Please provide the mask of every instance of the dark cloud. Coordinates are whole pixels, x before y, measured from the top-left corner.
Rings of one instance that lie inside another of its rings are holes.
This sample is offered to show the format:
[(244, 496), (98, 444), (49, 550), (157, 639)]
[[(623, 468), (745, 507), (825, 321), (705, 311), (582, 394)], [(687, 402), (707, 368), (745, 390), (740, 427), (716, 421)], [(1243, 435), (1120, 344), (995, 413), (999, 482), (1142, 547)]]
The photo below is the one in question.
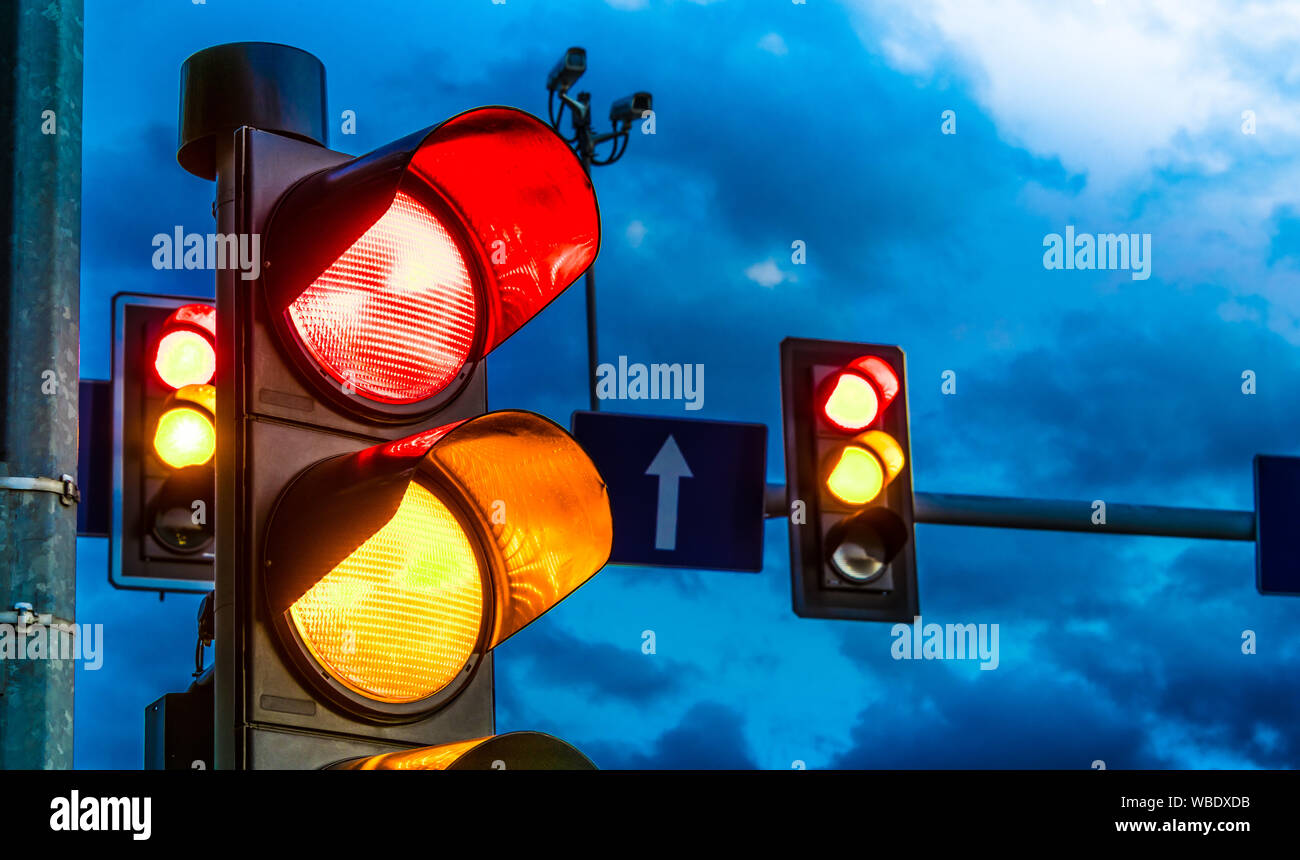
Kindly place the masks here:
[(712, 702), (701, 702), (692, 706), (675, 727), (665, 732), (645, 750), (614, 742), (591, 743), (586, 751), (596, 764), (605, 769), (756, 769), (757, 765), (749, 749), (743, 733), (744, 717), (740, 712), (730, 707)]
[(1105, 761), (1108, 768), (1160, 768), (1168, 763), (1148, 750), (1143, 728), (1093, 698), (1085, 685), (1074, 684), (1066, 703), (1056, 697), (1057, 688), (1046, 694), (1037, 682), (1023, 680), (996, 670), (975, 679), (930, 686), (922, 697), (902, 691), (863, 710), (850, 734), (852, 746), (831, 761), (831, 768), (936, 769), (967, 768), (1014, 769), (1089, 769), (1096, 760)]
[(596, 704), (614, 700), (637, 705), (650, 705), (663, 697), (689, 686), (698, 674), (694, 667), (657, 654), (648, 655), (641, 652), (639, 639), (627, 647), (582, 639), (562, 630), (557, 625), (538, 622), (519, 633), (500, 652), (514, 674), (530, 685), (549, 685), (571, 691), (585, 691)]

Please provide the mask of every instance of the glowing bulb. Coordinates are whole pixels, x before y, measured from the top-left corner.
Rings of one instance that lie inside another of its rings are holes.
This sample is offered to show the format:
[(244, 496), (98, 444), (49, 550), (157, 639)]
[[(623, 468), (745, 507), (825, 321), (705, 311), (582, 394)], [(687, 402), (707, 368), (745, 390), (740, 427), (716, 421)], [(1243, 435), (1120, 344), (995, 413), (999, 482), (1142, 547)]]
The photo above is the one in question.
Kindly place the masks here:
[(208, 462), (214, 454), (216, 441), (215, 430), (210, 419), (197, 410), (186, 407), (177, 407), (167, 411), (159, 419), (154, 440), (155, 451), (163, 462), (174, 468), (198, 465)]
[(211, 381), (216, 367), (216, 355), (212, 344), (205, 336), (190, 330), (179, 330), (168, 333), (160, 340), (155, 359), (155, 368), (160, 379), (174, 390), (188, 384), (204, 384)]
[(838, 458), (826, 479), (826, 485), (832, 494), (841, 501), (853, 505), (866, 504), (877, 497), (885, 485), (885, 470), (880, 460), (868, 450), (851, 444), (841, 450)]
[(823, 407), (824, 414), (831, 423), (844, 430), (853, 431), (863, 430), (873, 422), (879, 413), (879, 399), (873, 386), (867, 379), (855, 373), (840, 373)]

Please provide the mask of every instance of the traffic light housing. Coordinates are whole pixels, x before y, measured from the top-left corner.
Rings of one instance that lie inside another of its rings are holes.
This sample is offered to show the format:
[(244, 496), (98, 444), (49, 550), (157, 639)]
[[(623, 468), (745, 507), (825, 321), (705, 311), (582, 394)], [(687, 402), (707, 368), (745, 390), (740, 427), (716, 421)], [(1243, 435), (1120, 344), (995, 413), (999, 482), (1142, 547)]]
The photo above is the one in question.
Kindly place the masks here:
[(113, 499), (110, 530), (109, 581), (118, 588), (206, 593), (213, 585), (215, 482), (212, 459), (215, 445), (214, 382), (216, 364), (214, 303), (193, 298), (120, 293), (113, 297), (114, 334), (112, 371), (113, 427)]
[(612, 530), (605, 486), (595, 468), (564, 430), (531, 412), (487, 412), (484, 358), (579, 276), (597, 254), (600, 227), (593, 188), (570, 148), (544, 123), (514, 108), (472, 110), (357, 158), (326, 149), (306, 124), (271, 118), (227, 132), (185, 112), (184, 105), (207, 102), (234, 65), (300, 63), (304, 55), (282, 46), (243, 44), (212, 48), (190, 58), (183, 73), (181, 163), (194, 173), (217, 176), (219, 232), (262, 239), (260, 272), (218, 271), (219, 351), (215, 758), (221, 768), (308, 768), (494, 737), (492, 649), (586, 581), (608, 559)]
[(904, 353), (895, 346), (788, 338), (781, 343), (781, 382), (790, 530), (793, 610), (802, 617), (911, 622), (919, 612), (916, 576), (913, 503)]

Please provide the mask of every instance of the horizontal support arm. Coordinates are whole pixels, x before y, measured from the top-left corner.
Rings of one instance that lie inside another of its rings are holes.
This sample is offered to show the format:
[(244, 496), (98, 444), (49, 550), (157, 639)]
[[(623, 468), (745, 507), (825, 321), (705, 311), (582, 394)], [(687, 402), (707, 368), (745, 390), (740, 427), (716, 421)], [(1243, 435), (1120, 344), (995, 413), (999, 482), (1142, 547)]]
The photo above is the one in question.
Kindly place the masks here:
[[(1093, 523), (1095, 513), (1092, 502), (916, 492), (913, 497), (915, 521), (923, 523), (990, 527), (1248, 541), (1255, 540), (1255, 515), (1253, 511), (1209, 509), (1106, 503), (1104, 523)], [(768, 484), (766, 498), (767, 517), (787, 516), (785, 486)]]

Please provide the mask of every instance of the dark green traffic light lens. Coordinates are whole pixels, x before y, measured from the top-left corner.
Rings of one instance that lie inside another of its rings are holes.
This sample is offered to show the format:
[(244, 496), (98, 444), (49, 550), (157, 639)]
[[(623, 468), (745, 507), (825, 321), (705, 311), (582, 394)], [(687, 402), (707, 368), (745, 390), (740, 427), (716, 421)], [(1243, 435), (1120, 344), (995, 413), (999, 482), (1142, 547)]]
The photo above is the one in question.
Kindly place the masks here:
[(160, 491), (153, 505), (152, 530), (154, 536), (165, 548), (182, 553), (196, 553), (208, 547), (213, 541), (214, 498), (215, 478), (212, 466), (194, 466), (179, 470), (169, 478)]
[(907, 531), (900, 518), (892, 511), (881, 506), (860, 512), (837, 523), (827, 534), (827, 551), (829, 564), (840, 577), (853, 584), (866, 584), (880, 577), (907, 540)]

